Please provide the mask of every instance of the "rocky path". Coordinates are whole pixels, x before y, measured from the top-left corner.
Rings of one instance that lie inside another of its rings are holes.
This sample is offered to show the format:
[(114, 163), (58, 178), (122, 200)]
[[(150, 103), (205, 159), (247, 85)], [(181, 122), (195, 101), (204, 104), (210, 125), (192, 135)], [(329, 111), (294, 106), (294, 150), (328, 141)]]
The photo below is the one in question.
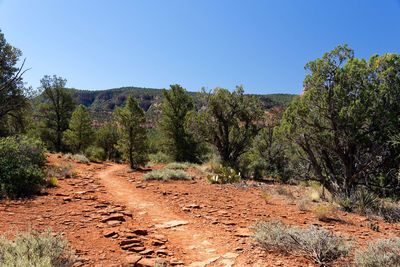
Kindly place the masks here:
[(123, 165), (112, 164), (108, 167), (97, 174), (100, 181), (105, 187), (106, 191), (111, 194), (113, 200), (125, 206), (135, 216), (135, 220), (141, 221), (143, 225), (147, 225), (149, 232), (152, 232), (159, 236), (165, 237), (168, 252), (172, 256), (179, 256), (179, 260), (174, 260), (189, 266), (234, 266), (235, 260), (239, 255), (231, 249), (224, 235), (211, 229), (206, 229), (195, 220), (181, 214), (177, 214), (167, 206), (160, 202), (155, 201), (154, 197), (146, 191), (143, 191), (140, 184), (133, 183), (117, 175), (117, 174), (127, 168)]

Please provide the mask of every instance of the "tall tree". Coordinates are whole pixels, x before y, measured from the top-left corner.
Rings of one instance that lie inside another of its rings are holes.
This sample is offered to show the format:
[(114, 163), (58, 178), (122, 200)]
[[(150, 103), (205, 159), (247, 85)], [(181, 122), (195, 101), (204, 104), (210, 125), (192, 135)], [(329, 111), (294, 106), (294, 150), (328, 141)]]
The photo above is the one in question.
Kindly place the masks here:
[(117, 127), (117, 124), (114, 122), (108, 122), (108, 123), (97, 130), (96, 135), (96, 145), (99, 147), (103, 148), (109, 160), (114, 159), (118, 157), (117, 152), (116, 146), (118, 142), (119, 138)]
[(185, 121), (188, 113), (194, 109), (193, 100), (188, 94), (184, 88), (177, 84), (171, 85), (169, 90), (162, 89), (162, 92), (164, 96), (164, 100), (161, 107), (162, 111), (162, 117), (160, 127), (166, 142), (167, 152), (177, 161), (188, 161), (193, 162), (198, 161), (199, 152), (198, 143), (194, 141), (193, 137), (185, 129)]
[(142, 108), (140, 108), (136, 99), (131, 96), (129, 96), (124, 108), (117, 107), (114, 112), (114, 116), (119, 126), (118, 128), (120, 136), (120, 140), (118, 142), (118, 148), (122, 153), (125, 159), (129, 161), (130, 168), (134, 169), (141, 165), (145, 164), (148, 160), (148, 147), (147, 132), (145, 114)]
[(202, 94), (204, 106), (198, 111), (190, 113), (187, 121), (186, 126), (190, 133), (198, 140), (204, 141), (216, 146), (220, 155), (222, 160), (233, 168), (237, 168), (239, 157), (250, 149), (252, 140), (257, 134), (262, 127), (262, 121), (263, 113), (260, 105), (255, 97), (249, 97), (245, 96), (242, 86), (237, 86), (235, 91), (231, 92), (226, 89), (216, 88), (212, 94), (208, 94), (203, 90)]
[(313, 179), (319, 181), (332, 193), (343, 192), (350, 194), (360, 185), (366, 186), (383, 194), (396, 191), (399, 187), (397, 176), (397, 171), (399, 164), (399, 149), (393, 146), (393, 136), (400, 133), (400, 62), (399, 55), (393, 54), (387, 54), (381, 57), (376, 55), (371, 57), (369, 61), (355, 58), (353, 50), (346, 45), (336, 48), (319, 59), (309, 62), (305, 67), (311, 73), (306, 76), (304, 83), (306, 90), (304, 95), (295, 99), (284, 115), (278, 134), (291, 146), (295, 156), (304, 170), (312, 170), (304, 173), (308, 179)]
[(6, 40), (3, 34), (0, 29), (0, 121), (4, 121), (6, 116), (13, 112), (17, 112), (26, 107), (27, 105), (27, 100), (25, 95), (27, 94), (27, 89), (23, 86), (22, 76), (25, 71), (23, 70), (24, 62), (20, 67), (16, 67), (22, 53), (20, 50), (10, 45)]
[(93, 143), (95, 137), (93, 125), (92, 121), (89, 116), (89, 113), (84, 105), (80, 104), (75, 110), (72, 114), (71, 119), (69, 123), (69, 129), (65, 131), (63, 137), (65, 143), (69, 146), (72, 151), (77, 152), (81, 152)]
[(42, 122), (41, 132), (41, 136), (44, 141), (53, 145), (56, 151), (61, 151), (64, 149), (62, 139), (64, 131), (68, 129), (71, 116), (76, 106), (76, 101), (73, 97), (72, 92), (65, 90), (66, 80), (55, 75), (51, 77), (47, 75), (41, 79), (41, 85), (40, 89), (44, 91), (41, 96), (43, 98), (43, 102), (39, 108), (39, 116)]

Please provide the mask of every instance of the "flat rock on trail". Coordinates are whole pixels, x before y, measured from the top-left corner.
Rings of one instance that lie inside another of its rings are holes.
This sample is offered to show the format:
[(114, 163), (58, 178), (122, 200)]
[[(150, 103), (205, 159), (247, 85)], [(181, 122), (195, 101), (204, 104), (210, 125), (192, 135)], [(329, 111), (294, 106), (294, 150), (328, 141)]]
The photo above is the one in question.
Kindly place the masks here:
[[(210, 185), (203, 172), (191, 168), (186, 170), (195, 179), (190, 181), (142, 181), (143, 175), (150, 170), (132, 171), (125, 165), (106, 162), (102, 164), (95, 163), (81, 164), (69, 161), (75, 168), (75, 174), (70, 178), (60, 178), (58, 187), (44, 189), (41, 195), (26, 199), (20, 199), (0, 202), (0, 232), (11, 239), (15, 231), (25, 231), (31, 227), (40, 231), (50, 227), (54, 233), (63, 233), (73, 249), (78, 259), (74, 266), (152, 266), (158, 261), (173, 266), (319, 266), (301, 255), (283, 254), (273, 250), (263, 250), (254, 244), (251, 227), (258, 220), (278, 220), (284, 223), (305, 228), (310, 226), (323, 227), (352, 240), (355, 246), (364, 245), (367, 241), (400, 235), (400, 225), (386, 223), (380, 220), (345, 212), (337, 211), (333, 221), (320, 221), (311, 210), (320, 203), (311, 203), (308, 210), (300, 210), (297, 204), (307, 193), (307, 188), (299, 186), (282, 186), (278, 184), (260, 184), (253, 182), (234, 185)], [(61, 164), (67, 161), (62, 156), (49, 154), (49, 165), (56, 163)], [(334, 266), (347, 266), (352, 262), (351, 257), (334, 262)], [(156, 165), (152, 169), (161, 169), (165, 167)]]

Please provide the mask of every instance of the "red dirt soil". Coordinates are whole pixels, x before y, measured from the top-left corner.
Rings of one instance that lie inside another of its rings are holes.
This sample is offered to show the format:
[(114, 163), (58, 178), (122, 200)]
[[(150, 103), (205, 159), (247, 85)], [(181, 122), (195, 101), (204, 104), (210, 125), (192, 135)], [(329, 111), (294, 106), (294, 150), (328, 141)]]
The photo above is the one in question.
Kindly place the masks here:
[[(4, 201), (0, 205), (0, 231), (10, 238), (14, 232), (32, 228), (42, 230), (50, 227), (55, 232), (64, 233), (79, 259), (73, 266), (153, 266), (155, 261), (166, 262), (173, 266), (319, 266), (299, 255), (286, 255), (273, 251), (265, 251), (257, 247), (251, 237), (251, 227), (256, 221), (276, 219), (291, 225), (325, 227), (352, 240), (355, 247), (362, 245), (369, 240), (400, 235), (400, 227), (396, 224), (391, 224), (350, 213), (335, 212), (335, 219), (328, 222), (320, 222), (311, 211), (300, 211), (296, 203), (305, 193), (306, 189), (299, 186), (285, 186), (285, 191), (290, 191), (293, 197), (288, 197), (274, 193), (282, 186), (271, 184), (261, 186), (255, 182), (239, 186), (229, 185), (211, 185), (202, 173), (194, 169), (187, 170), (196, 178), (192, 181), (147, 182), (141, 180), (146, 170), (130, 172), (127, 165), (107, 162), (103, 164), (92, 163), (88, 164), (74, 163), (77, 173), (73, 178), (60, 179), (58, 187), (45, 189), (41, 195), (30, 199)], [(49, 155), (49, 164), (66, 161), (56, 155)], [(350, 264), (351, 257), (346, 261), (337, 261), (332, 265), (339, 266)], [(372, 223), (379, 227), (380, 231), (376, 232), (369, 227)], [(266, 202), (265, 191), (270, 193)]]

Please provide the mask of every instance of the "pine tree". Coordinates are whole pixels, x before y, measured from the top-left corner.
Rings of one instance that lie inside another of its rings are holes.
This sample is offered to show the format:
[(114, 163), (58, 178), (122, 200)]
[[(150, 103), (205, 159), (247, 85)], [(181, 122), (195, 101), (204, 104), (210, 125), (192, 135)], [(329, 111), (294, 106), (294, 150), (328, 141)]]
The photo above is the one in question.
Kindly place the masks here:
[(69, 125), (69, 129), (65, 131), (63, 137), (66, 144), (70, 147), (73, 152), (81, 152), (85, 149), (92, 144), (94, 137), (94, 130), (91, 119), (90, 120), (89, 114), (85, 106), (81, 104), (75, 110), (72, 115)]
[(131, 96), (129, 96), (124, 108), (117, 108), (114, 112), (114, 117), (119, 125), (118, 129), (120, 136), (117, 147), (122, 153), (124, 158), (129, 162), (131, 169), (134, 169), (141, 165), (145, 164), (148, 160), (148, 144), (145, 114), (142, 108), (140, 108), (136, 99)]
[(165, 139), (165, 143), (168, 153), (177, 161), (186, 161), (195, 162), (198, 160), (199, 148), (198, 144), (185, 129), (185, 122), (187, 114), (194, 109), (193, 100), (191, 96), (189, 96), (185, 89), (179, 85), (170, 85), (170, 90), (163, 89), (164, 101), (162, 105), (162, 118), (160, 128)]

